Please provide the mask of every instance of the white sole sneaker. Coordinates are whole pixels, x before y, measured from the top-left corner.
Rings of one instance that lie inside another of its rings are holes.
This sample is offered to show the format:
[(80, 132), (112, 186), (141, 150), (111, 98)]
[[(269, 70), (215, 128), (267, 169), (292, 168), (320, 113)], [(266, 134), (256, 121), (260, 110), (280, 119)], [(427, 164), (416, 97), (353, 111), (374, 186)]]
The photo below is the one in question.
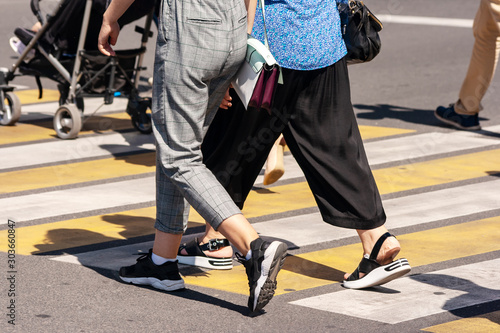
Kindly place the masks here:
[(156, 278), (150, 277), (133, 278), (121, 277), (119, 278), (125, 282), (134, 284), (139, 285), (149, 285), (157, 289), (168, 291), (173, 291), (183, 289), (185, 288), (184, 280), (160, 280)]
[(180, 264), (182, 264), (201, 267), (210, 269), (219, 270), (228, 270), (233, 268), (233, 262), (232, 258), (219, 258), (196, 256), (189, 256), (177, 255), (177, 259)]

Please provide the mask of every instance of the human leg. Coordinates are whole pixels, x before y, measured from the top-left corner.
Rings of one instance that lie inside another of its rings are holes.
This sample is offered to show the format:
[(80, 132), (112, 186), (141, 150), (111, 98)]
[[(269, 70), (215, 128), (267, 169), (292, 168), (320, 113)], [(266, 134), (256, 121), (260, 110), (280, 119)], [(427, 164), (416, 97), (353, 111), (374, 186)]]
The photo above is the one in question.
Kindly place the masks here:
[[(270, 243), (262, 241), (248, 221), (241, 213), (233, 214), (223, 220), (220, 224), (216, 218), (212, 219), (209, 215), (205, 215), (206, 204), (201, 200), (204, 196), (197, 196), (196, 190), (192, 191), (197, 187), (191, 183), (191, 189), (183, 193), (187, 199), (198, 211), (205, 219), (211, 223), (214, 229), (219, 231), (224, 236), (237, 248), (239, 252), (245, 255), (244, 259), (240, 259), (246, 269), (250, 287), (250, 295), (248, 304), (250, 311), (254, 312), (263, 308), (273, 297), (276, 286), (276, 278), (286, 256), (286, 244), (276, 241)], [(216, 192), (216, 187), (223, 188), (214, 177), (212, 181), (213, 187), (206, 191), (211, 198), (205, 199), (209, 202), (213, 199)], [(226, 206), (232, 206), (236, 207), (226, 192), (224, 192), (230, 200), (224, 202)], [(212, 208), (214, 212), (220, 212), (222, 207), (218, 206)], [(207, 186), (207, 179), (195, 183)], [(220, 213), (214, 216), (216, 217), (225, 216)], [(178, 178), (175, 183), (180, 184)], [(183, 171), (184, 176), (188, 173)]]
[(284, 153), (285, 141), (281, 134), (274, 144), (267, 158), (266, 163), (263, 182), (264, 185), (269, 185), (274, 183), (282, 177), (285, 171), (284, 166)]
[(249, 282), (250, 292), (250, 296), (248, 302), (248, 307), (251, 312), (256, 312), (261, 310), (272, 298), (277, 285), (276, 279), (278, 273), (282, 267), (287, 254), (287, 245), (279, 241), (268, 242), (261, 239), (253, 228), (242, 214), (238, 214), (232, 216), (225, 220), (219, 225), (218, 230), (223, 235), (244, 255), (237, 254), (238, 260), (244, 265)]
[(476, 114), (482, 109), (481, 102), (492, 80), (498, 61), (500, 50), (500, 1), (496, 0), (481, 0), (479, 8), (474, 21), (473, 30), (475, 41), (467, 73), (462, 85), (459, 95), (459, 99), (455, 105), (455, 112), (466, 115), (472, 115)]
[[(216, 29), (221, 36), (212, 36), (213, 24), (183, 24), (185, 13), (201, 17), (205, 11), (197, 1), (173, 2), (164, 4), (157, 42), (153, 96), (153, 119), (157, 148), (156, 196), (157, 204), (156, 232), (153, 253), (167, 259), (175, 259), (182, 235), (186, 227), (190, 204), (204, 216), (208, 222), (218, 224), (227, 218), (240, 212), (212, 174), (202, 162), (200, 146), (216, 102), (220, 103), (222, 91), (227, 87), (230, 76), (237, 69), (237, 64), (243, 56), (244, 41), (239, 45), (233, 45), (233, 36)], [(214, 49), (208, 37), (201, 41), (193, 40), (201, 36), (211, 36), (217, 39), (219, 49)], [(238, 25), (241, 35), (245, 36), (245, 21)], [(244, 16), (244, 7), (240, 6), (240, 16)], [(189, 59), (179, 65), (177, 59)], [(197, 57), (185, 56), (197, 53)]]
[(290, 101), (292, 96), (297, 96), (296, 101), (288, 102), (282, 106), (284, 110), (291, 110), (290, 120), (283, 132), (287, 145), (303, 171), (317, 203), (324, 221), (335, 226), (354, 229), (372, 229), (385, 224), (385, 215), (380, 196), (367, 159), (350, 99), (349, 79), (344, 59), (325, 69), (306, 72), (294, 71), (284, 71), (284, 81), (297, 86), (304, 85), (296, 89), (292, 89), (275, 99)]
[[(274, 133), (270, 128), (271, 116), (266, 112), (260, 112), (256, 110), (246, 110), (236, 93), (231, 89), (232, 105), (229, 109), (219, 109), (209, 127), (202, 144), (203, 161), (229, 193), (232, 199), (240, 209), (243, 208), (244, 202), (264, 164), (274, 141), (279, 132)], [(195, 257), (198, 252), (199, 262), (205, 262), (207, 256), (225, 258), (232, 256), (232, 250), (229, 246), (220, 248), (214, 251), (204, 250), (202, 255), (191, 243), (187, 244), (192, 249), (190, 257)], [(214, 229), (206, 222), (205, 234), (201, 238), (196, 240), (197, 245), (206, 245), (209, 240), (220, 239), (225, 237)], [(190, 258), (185, 260), (179, 255), (180, 262), (190, 264), (197, 260)], [(190, 255), (182, 245), (179, 254)], [(283, 129), (283, 125), (279, 130)]]
[[(219, 232), (214, 229), (210, 224), (206, 223), (204, 235), (198, 238), (193, 239), (192, 241), (181, 245), (178, 252), (178, 257), (179, 263), (198, 266), (192, 261), (196, 261), (194, 258), (190, 260), (186, 260), (186, 257), (195, 257), (199, 256), (207, 258), (232, 258), (233, 251), (227, 239)], [(193, 242), (197, 245), (202, 252), (202, 255), (196, 249), (192, 250), (190, 247), (194, 245)], [(224, 267), (225, 269), (232, 268), (232, 263)], [(218, 268), (214, 264), (206, 268)]]
[[(380, 238), (383, 235), (388, 232), (387, 228), (383, 225), (374, 229), (364, 230), (356, 230), (361, 241), (363, 248), (364, 255), (371, 253), (376, 243)], [(398, 241), (395, 237), (390, 237), (383, 243), (378, 255), (376, 259), (380, 264), (384, 265), (390, 263), (397, 255), (400, 251), (401, 247)], [(346, 279), (348, 276), (346, 274)]]
[[(352, 274), (345, 274), (343, 284), (344, 287), (351, 289), (362, 289), (370, 287), (382, 285), (406, 274), (412, 270), (407, 259), (403, 258), (395, 260), (394, 259), (400, 250), (400, 245), (393, 234), (390, 234), (383, 226), (375, 229), (364, 231), (357, 230), (365, 252), (359, 265)], [(372, 241), (379, 232), (384, 232), (373, 244)]]
[[(259, 310), (270, 300), (276, 287), (276, 276), (286, 255), (286, 246), (280, 242), (263, 242), (210, 170), (203, 164), (200, 146), (207, 129), (232, 77), (244, 57), (246, 46), (245, 42), (246, 32), (244, 4), (236, 0), (231, 2), (207, 3), (208, 9), (200, 1), (173, 1), (165, 4), (163, 19), (174, 18), (172, 24), (182, 22), (186, 12), (197, 17), (195, 21), (165, 30), (163, 24), (158, 37), (153, 96), (153, 129), (157, 144), (157, 218), (155, 227), (158, 231), (154, 246), (166, 256), (172, 256), (178, 249), (181, 235), (187, 226), (187, 214), (190, 204), (215, 230), (219, 230), (239, 251), (250, 258), (244, 262), (250, 282), (251, 293), (249, 303), (250, 311)], [(199, 18), (214, 10), (213, 6), (225, 6), (221, 12), (227, 13), (233, 10), (239, 11), (215, 30), (213, 26), (217, 20), (200, 20)], [(179, 64), (178, 59), (189, 59)], [(221, 48), (214, 50), (214, 44)], [(180, 31), (182, 38), (176, 36)]]
[(467, 73), (460, 90), (458, 100), (447, 107), (440, 106), (436, 109), (435, 114), (436, 118), (441, 121), (458, 129), (475, 131), (481, 129), (478, 114), (482, 109), (481, 102), (488, 89), (494, 74), (498, 61), (500, 50), (500, 0), (481, 0), (473, 25), (473, 31), (475, 40)]
[[(185, 288), (184, 282), (179, 273), (177, 262), (173, 260), (168, 260), (160, 265), (156, 265), (152, 257), (154, 253), (162, 258), (171, 259), (175, 258), (175, 253), (173, 257), (171, 251), (176, 248), (174, 244), (179, 244), (181, 240), (182, 234), (171, 234), (156, 230), (155, 236), (155, 240), (153, 248), (150, 252), (138, 258), (136, 264), (120, 268), (119, 273), (119, 277), (125, 282), (141, 285), (149, 285), (155, 288), (167, 291), (173, 291)], [(172, 244), (171, 247), (167, 245)]]
[[(293, 94), (299, 97), (295, 104), (288, 104), (283, 108), (292, 110), (291, 119), (284, 132), (286, 142), (303, 171), (314, 195), (323, 218), (326, 222), (339, 227), (357, 229), (363, 248), (364, 254), (374, 254), (371, 270), (366, 271), (370, 276), (361, 282), (357, 282), (354, 287), (366, 287), (366, 280), (373, 285), (387, 282), (399, 276), (382, 268), (370, 273), (374, 269), (391, 263), (400, 250), (400, 244), (395, 238), (386, 236), (385, 215), (377, 187), (368, 163), (350, 100), (349, 82), (346, 63), (342, 60), (328, 68), (308, 73), (292, 73), (286, 82), (309, 82)], [(397, 269), (394, 273), (401, 274), (407, 273), (408, 264), (401, 269)], [(280, 100), (287, 100), (287, 96), (281, 96)], [(357, 280), (365, 276), (361, 274)]]

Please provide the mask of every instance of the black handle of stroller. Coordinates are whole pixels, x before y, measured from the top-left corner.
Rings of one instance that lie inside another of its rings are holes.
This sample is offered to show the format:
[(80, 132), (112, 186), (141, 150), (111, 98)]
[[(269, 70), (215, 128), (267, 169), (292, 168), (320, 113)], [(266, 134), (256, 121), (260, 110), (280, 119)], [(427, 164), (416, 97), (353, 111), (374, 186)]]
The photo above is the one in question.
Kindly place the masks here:
[(44, 23), (44, 21), (42, 13), (40, 9), (40, 5), (39, 4), (40, 0), (31, 0), (31, 9), (34, 14), (37, 18), (39, 22), (43, 25)]

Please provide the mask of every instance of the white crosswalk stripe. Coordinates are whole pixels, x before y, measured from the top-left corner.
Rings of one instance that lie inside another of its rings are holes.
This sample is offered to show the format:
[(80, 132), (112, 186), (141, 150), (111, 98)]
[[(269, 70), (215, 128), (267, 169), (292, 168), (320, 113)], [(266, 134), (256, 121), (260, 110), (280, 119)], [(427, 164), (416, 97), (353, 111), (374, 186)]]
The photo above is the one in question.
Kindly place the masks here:
[(145, 135), (135, 132), (129, 133), (112, 134), (108, 135), (83, 137), (75, 141), (67, 140), (62, 140), (30, 144), (31, 145), (13, 146), (0, 148), (0, 155), (9, 157), (2, 160), (0, 167), (0, 171), (9, 169), (24, 168), (47, 164), (64, 163), (70, 163), (75, 160), (102, 157), (111, 157), (117, 154), (138, 151), (143, 151), (154, 150), (154, 138), (150, 135)]
[(399, 15), (381, 14), (377, 14), (377, 18), (379, 19), (386, 25), (393, 23), (403, 24), (420, 25), (440, 26), (451, 27), (468, 28), (472, 28), (473, 20), (469, 19), (444, 18), (440, 17), (433, 17), (411, 16)]
[(147, 177), (138, 179), (88, 186), (81, 188), (73, 188), (65, 190), (55, 191), (26, 195), (22, 197), (23, 204), (19, 205), (20, 200), (19, 197), (12, 197), (1, 199), (0, 204), (4, 207), (1, 212), (1, 223), (5, 224), (8, 217), (19, 223), (27, 221), (64, 215), (81, 213), (89, 211), (136, 204), (154, 200), (155, 196), (154, 177)]
[[(348, 290), (342, 290), (291, 301), (293, 305), (391, 324), (398, 323), (500, 299), (500, 258), (417, 275), (412, 275), (395, 281), (372, 292)], [(44, 220), (53, 221), (67, 220), (78, 215), (92, 215), (104, 210), (123, 211), (134, 205), (153, 206), (155, 198), (154, 175), (146, 174), (136, 178), (120, 178), (97, 183), (73, 185), (0, 198), (0, 224), (5, 224), (10, 217), (22, 226), (23, 222)], [(415, 192), (398, 194), (383, 200), (388, 219), (387, 226), (390, 230), (411, 227), (425, 228), (425, 224), (475, 215), (486, 214), (500, 210), (500, 181), (491, 177), (480, 181), (451, 183), (437, 188), (425, 188)], [(39, 166), (71, 163), (76, 161), (109, 158), (119, 154), (154, 151), (153, 137), (132, 132), (85, 136), (74, 141), (52, 141), (0, 147), (0, 156), (8, 156), (0, 166), (0, 172), (33, 168)], [(405, 164), (487, 149), (497, 149), (500, 142), (498, 138), (477, 133), (455, 131), (444, 133), (436, 132), (402, 135), (396, 138), (369, 139), (365, 146), (372, 168), (382, 168), (395, 163)], [(285, 240), (291, 249), (299, 249), (321, 243), (344, 241), (357, 235), (354, 230), (335, 228), (323, 222), (319, 213), (311, 208), (304, 212), (299, 211), (292, 214), (278, 214), (252, 223), (258, 233), (266, 237)], [(130, 265), (134, 254), (145, 251), (152, 246), (152, 240), (85, 252), (52, 256), (52, 260), (91, 267), (115, 270), (124, 265)], [(285, 159), (285, 174), (280, 182), (305, 182), (304, 175), (291, 155), (286, 154)], [(496, 133), (500, 131), (500, 126), (492, 126), (483, 130)], [(256, 182), (256, 187), (264, 187), (261, 174)], [(184, 237), (185, 241), (201, 234), (191, 234)]]
[[(107, 184), (90, 186), (33, 194), (24, 196), (22, 208), (15, 204), (20, 200), (16, 197), (0, 199), (0, 206), (3, 207), (1, 223), (5, 223), (5, 217), (15, 218), (19, 222), (93, 210), (139, 203), (154, 201), (154, 176), (139, 179), (120, 181)], [(151, 136), (135, 133), (130, 133), (84, 138), (74, 141), (58, 141), (15, 147), (0, 148), (0, 155), (5, 156), (15, 156), (6, 160), (1, 167), (7, 169), (38, 164), (61, 162), (69, 163), (72, 159), (94, 158), (132, 151), (155, 149)], [(498, 139), (484, 138), (477, 134), (465, 132), (454, 132), (450, 134), (432, 133), (413, 135), (402, 138), (381, 140), (367, 143), (365, 147), (373, 166), (390, 162), (407, 161), (412, 159), (453, 152), (459, 149), (469, 149), (500, 144)], [(435, 194), (429, 193), (385, 202), (385, 208), (390, 212), (395, 201), (394, 214), (388, 213), (390, 224), (394, 220), (410, 220), (417, 217), (421, 221), (429, 212), (442, 211), (431, 206), (416, 210), (402, 208), (403, 212), (397, 212), (396, 207), (412, 207), (414, 202), (424, 202), (433, 204), (439, 202), (446, 206), (446, 200), (440, 199), (450, 197), (447, 192), (453, 191), (453, 197), (461, 197), (460, 192), (465, 191), (464, 199), (457, 202), (457, 209), (466, 209), (477, 204), (489, 207), (500, 207), (498, 191), (500, 186), (478, 185), (470, 190), (480, 199), (467, 206), (466, 191), (463, 187)], [(288, 155), (286, 159), (286, 170), (283, 180), (304, 176), (292, 156)], [(262, 186), (262, 175), (256, 181), (256, 186)], [(488, 128), (489, 131), (500, 130), (500, 126)], [(118, 194), (109, 197), (110, 190)], [(55, 205), (56, 202), (64, 202), (64, 205)], [(411, 152), (411, 158), (404, 152)]]
[(436, 271), (431, 273), (402, 278), (394, 281), (386, 288), (382, 288), (377, 292), (368, 292), (360, 290), (348, 290), (311, 297), (292, 302), (291, 304), (303, 306), (325, 311), (392, 324), (398, 323), (479, 304), (500, 299), (500, 289), (498, 289), (500, 280), (500, 259), (493, 260)]

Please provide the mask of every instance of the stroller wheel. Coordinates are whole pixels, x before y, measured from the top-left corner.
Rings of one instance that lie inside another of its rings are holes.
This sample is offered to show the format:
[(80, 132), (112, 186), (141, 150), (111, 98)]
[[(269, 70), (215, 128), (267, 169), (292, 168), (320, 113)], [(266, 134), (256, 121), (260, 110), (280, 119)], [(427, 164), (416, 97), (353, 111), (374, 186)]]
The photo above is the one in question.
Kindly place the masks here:
[(62, 139), (71, 139), (76, 138), (82, 127), (82, 118), (81, 113), (78, 109), (76, 105), (72, 104), (67, 104), (59, 107), (54, 117), (53, 123), (57, 136)]
[(14, 125), (19, 119), (21, 115), (21, 104), (20, 100), (17, 95), (12, 92), (5, 92), (5, 95), (3, 104), (3, 108), (0, 112), (0, 125)]
[(129, 102), (129, 107), (128, 111), (131, 115), (131, 120), (133, 125), (135, 129), (144, 134), (148, 134), (152, 133), (151, 109), (151, 100), (147, 98), (139, 101), (138, 106), (132, 110)]
[(152, 133), (152, 126), (151, 115), (147, 113), (142, 113), (135, 117), (132, 117), (132, 123), (135, 129), (144, 134), (148, 134)]
[(69, 90), (69, 86), (61, 84), (59, 84), (58, 87), (59, 93), (60, 91), (59, 106), (61, 106), (67, 104), (74, 103), (81, 112), (84, 112), (84, 101), (83, 97), (79, 96), (75, 96), (74, 101), (70, 101), (68, 100)]
[[(76, 97), (74, 101), (75, 104), (78, 109), (82, 112), (84, 112), (84, 99), (81, 97)], [(62, 96), (59, 100), (59, 105), (61, 106), (67, 103), (71, 103), (65, 99), (62, 98)]]

